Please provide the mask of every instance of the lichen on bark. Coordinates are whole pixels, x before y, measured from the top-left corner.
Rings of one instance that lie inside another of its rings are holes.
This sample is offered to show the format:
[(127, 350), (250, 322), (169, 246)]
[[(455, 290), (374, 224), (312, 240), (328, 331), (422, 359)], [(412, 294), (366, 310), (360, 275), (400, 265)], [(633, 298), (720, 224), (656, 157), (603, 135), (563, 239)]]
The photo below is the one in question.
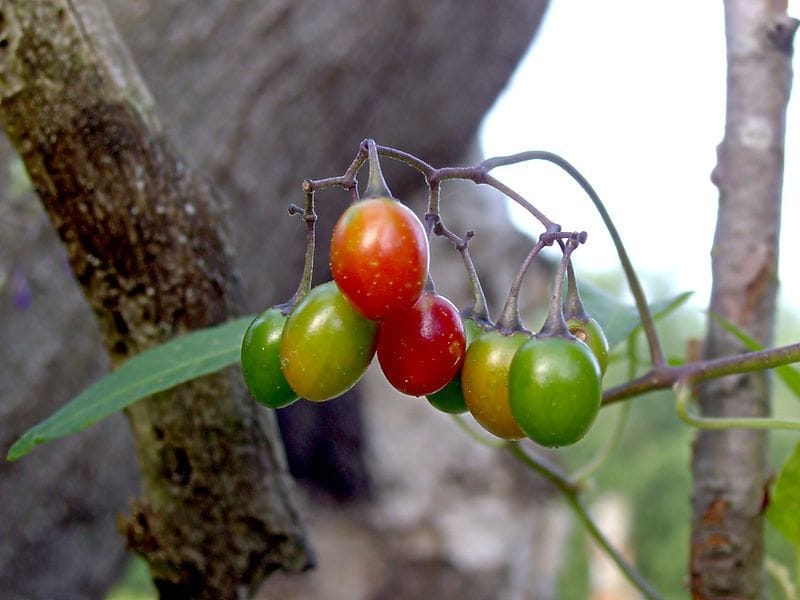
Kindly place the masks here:
[[(106, 348), (116, 363), (184, 331), (216, 324), (240, 313), (241, 294), (224, 225), (225, 217), (215, 190), (187, 166), (165, 138), (149, 104), (149, 96), (101, 4), (90, 1), (4, 3), (0, 7), (3, 45), (0, 51), (0, 118), (67, 250), (72, 268), (100, 324)], [(144, 494), (121, 525), (131, 548), (147, 557), (159, 592), (170, 597), (236, 597), (243, 590), (253, 590), (273, 569), (301, 570), (311, 561), (274, 419), (248, 399), (237, 370), (229, 369), (139, 402), (127, 412), (135, 436)]]

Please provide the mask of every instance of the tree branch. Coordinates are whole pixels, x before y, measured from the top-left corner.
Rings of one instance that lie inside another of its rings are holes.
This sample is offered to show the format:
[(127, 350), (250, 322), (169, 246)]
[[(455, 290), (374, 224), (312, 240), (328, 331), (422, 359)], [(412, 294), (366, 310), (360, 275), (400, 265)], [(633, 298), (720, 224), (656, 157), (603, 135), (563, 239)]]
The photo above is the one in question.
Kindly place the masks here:
[[(25, 164), (35, 187), (68, 252), (71, 266), (100, 322), (106, 348), (115, 364), (180, 332), (219, 323), (239, 313), (241, 295), (223, 225), (225, 219), (214, 190), (189, 169), (161, 134), (148, 94), (102, 5), (89, 0), (3, 3), (1, 14), (7, 40), (0, 58), (0, 120)], [(136, 439), (144, 492), (143, 498), (135, 503), (133, 515), (121, 523), (131, 547), (146, 556), (160, 593), (172, 596), (230, 598), (255, 587), (272, 569), (304, 569), (310, 560), (272, 414), (261, 410), (247, 397), (237, 370), (226, 370), (136, 404), (127, 414)]]
[[(725, 0), (728, 70), (728, 89), (725, 136), (718, 150), (718, 162), (712, 177), (720, 192), (717, 226), (712, 253), (713, 282), (710, 311), (722, 316), (769, 347), (774, 325), (786, 107), (791, 83), (791, 39), (796, 24), (775, 43), (776, 23), (787, 24), (786, 5), (766, 0)], [(692, 464), (694, 478), (690, 576), (693, 598), (755, 598), (761, 596), (764, 583), (762, 576), (762, 506), (766, 481), (766, 432), (753, 430), (701, 431), (695, 443)], [(704, 417), (766, 417), (770, 411), (767, 372), (735, 375), (707, 382), (701, 388), (699, 400)], [(712, 321), (705, 342), (704, 355), (709, 360), (741, 353), (741, 344)]]

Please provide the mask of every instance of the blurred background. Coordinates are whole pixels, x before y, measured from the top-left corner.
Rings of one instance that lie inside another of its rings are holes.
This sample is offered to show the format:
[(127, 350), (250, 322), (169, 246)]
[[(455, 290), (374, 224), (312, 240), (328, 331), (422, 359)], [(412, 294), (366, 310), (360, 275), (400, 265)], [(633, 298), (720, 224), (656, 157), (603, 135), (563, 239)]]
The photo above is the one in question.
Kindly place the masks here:
[[(718, 197), (709, 179), (724, 121), (725, 54), (722, 3), (565, 0), (511, 2), (467, 10), (457, 1), (361, 2), (335, 3), (229, 0), (195, 3), (111, 0), (108, 6), (151, 91), (164, 127), (188, 161), (218, 186), (230, 208), (231, 224), (251, 313), (287, 298), (296, 286), (303, 254), (303, 229), (285, 214), (287, 203), (300, 201), (301, 181), (342, 174), (365, 136), (416, 154), (436, 166), (475, 164), (483, 157), (539, 148), (559, 153), (581, 170), (607, 204), (652, 301), (695, 291), (690, 301), (659, 324), (670, 360), (684, 360), (694, 341), (702, 338), (710, 284), (709, 255)], [(301, 576), (274, 575), (263, 588), (263, 598), (634, 598), (634, 592), (596, 551), (551, 487), (504, 454), (475, 442), (448, 416), (435, 413), (424, 400), (393, 394), (375, 367), (353, 394), (322, 406), (294, 405), (278, 414), (320, 566)], [(12, 598), (153, 598), (144, 564), (127, 555), (113, 521), (137, 492), (136, 468), (124, 420), (120, 415), (80, 435), (42, 447), (18, 463), (0, 464), (0, 587)], [(0, 151), (0, 449), (3, 453), (18, 436), (108, 370), (97, 328), (72, 278), (52, 227), (32, 195), (18, 159), (4, 142)], [(549, 454), (570, 472), (608, 450), (588, 498), (601, 527), (667, 598), (685, 597), (689, 531), (689, 457), (692, 434), (675, 416), (670, 393), (658, 393), (603, 411), (590, 435), (574, 447)], [(443, 189), (443, 216), (456, 232), (475, 228), (474, 255), (495, 316), (516, 270), (538, 231), (528, 216), (506, 208), (503, 197), (471, 184), (447, 183)], [(609, 238), (578, 186), (549, 164), (529, 164), (497, 170), (498, 176), (568, 229), (586, 229), (590, 241), (574, 255), (580, 280), (625, 303), (630, 299)], [(800, 280), (790, 272), (798, 237), (784, 234), (779, 345), (800, 338)], [(792, 166), (800, 149), (796, 100), (791, 102), (787, 130), (784, 232), (798, 221), (799, 176)], [(436, 284), (461, 307), (470, 299), (458, 256), (444, 243), (433, 243)], [(530, 275), (523, 301), (530, 328), (537, 328), (552, 268), (544, 260)], [(386, 164), (386, 177), (394, 194), (421, 208), (421, 179), (408, 169)], [(619, 383), (646, 362), (643, 344), (632, 352), (619, 348), (605, 385)], [(334, 191), (319, 195), (322, 242), (347, 198)], [(797, 402), (778, 381), (775, 412), (800, 418)], [(780, 432), (771, 438), (776, 466), (797, 438)], [(770, 554), (789, 562), (790, 549), (771, 535)], [(323, 242), (316, 280), (326, 279)]]

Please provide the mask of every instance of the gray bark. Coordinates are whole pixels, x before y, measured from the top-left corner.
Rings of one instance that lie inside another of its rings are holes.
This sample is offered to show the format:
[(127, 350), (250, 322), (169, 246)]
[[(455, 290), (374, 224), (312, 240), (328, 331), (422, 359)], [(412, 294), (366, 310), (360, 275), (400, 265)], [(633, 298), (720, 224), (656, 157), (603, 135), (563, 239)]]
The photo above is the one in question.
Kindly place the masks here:
[[(0, 118), (65, 246), (71, 266), (99, 322), (104, 344), (114, 364), (178, 333), (222, 322), (239, 313), (241, 291), (233, 269), (221, 210), (214, 190), (188, 168), (165, 140), (149, 107), (149, 96), (101, 4), (56, 2), (6, 5), (2, 14), (8, 33), (0, 74)], [(255, 587), (274, 569), (302, 570), (311, 560), (294, 502), (278, 432), (270, 413), (259, 411), (246, 394), (238, 370), (228, 369), (135, 404), (126, 412), (135, 438), (144, 496), (133, 504), (133, 513), (122, 526), (129, 546), (147, 558), (156, 584), (163, 596), (191, 598), (230, 598)]]
[[(342, 172), (363, 136), (414, 151), (436, 164), (456, 162), (538, 26), (546, 2), (511, 2), (502, 9), (480, 3), (466, 10), (457, 2), (362, 3), (242, 2), (219, 0), (200, 5), (177, 2), (110, 2), (122, 32), (158, 100), (158, 112), (186, 155), (223, 189), (236, 233), (233, 240), (244, 282), (247, 311), (285, 299), (296, 284), (302, 258), (301, 227), (282, 214), (286, 203), (299, 200), (300, 180)], [(3, 464), (0, 493), (4, 499), (0, 529), (7, 552), (0, 559), (0, 588), (26, 597), (68, 592), (94, 598), (115, 573), (123, 550), (118, 540), (108, 538), (108, 525), (135, 487), (128, 437), (118, 420), (44, 448), (19, 463)], [(3, 294), (3, 314), (14, 317), (0, 320), (4, 357), (2, 448), (101, 372), (108, 362), (98, 350), (102, 340), (63, 265), (63, 256), (42, 227), (39, 237), (24, 237), (25, 226), (2, 229), (3, 247), (20, 251), (0, 254), (0, 265), (10, 276)], [(95, 537), (61, 535), (65, 528), (76, 526), (78, 512), (87, 532), (105, 528), (102, 547)], [(351, 463), (317, 470), (342, 474), (359, 488), (358, 457)], [(14, 303), (18, 279), (31, 285), (35, 298), (25, 309)], [(320, 196), (329, 213), (321, 219), (330, 226), (343, 201), (333, 193)], [(358, 433), (346, 434), (343, 443), (320, 445), (314, 461), (349, 443), (358, 448)], [(416, 184), (406, 171), (391, 179), (396, 194), (403, 194)], [(41, 524), (35, 535), (23, 526), (29, 506), (35, 503)], [(26, 225), (43, 217), (31, 204), (20, 204)], [(350, 424), (342, 429), (358, 430), (358, 415), (332, 404)], [(303, 431), (314, 431), (329, 416), (317, 409)], [(79, 487), (70, 474), (77, 463), (87, 475)], [(27, 466), (40, 460), (42, 471)], [(90, 490), (82, 494), (70, 494), (69, 489)], [(60, 345), (69, 338), (68, 351)], [(37, 470), (39, 485), (30, 472)]]
[[(718, 162), (712, 177), (720, 192), (717, 227), (712, 252), (713, 283), (710, 310), (718, 313), (767, 346), (772, 342), (774, 324), (786, 106), (791, 84), (791, 46), (797, 22), (785, 16), (786, 6), (763, 0), (730, 0), (725, 3), (728, 68), (728, 89), (725, 136), (718, 150)], [(693, 527), (691, 545), (691, 587), (694, 598), (757, 598), (763, 594), (762, 562), (763, 554), (762, 518), (765, 498), (767, 433), (753, 430), (730, 430), (699, 433), (693, 451)], [(699, 396), (703, 414), (711, 416), (767, 416), (770, 411), (768, 374), (764, 372), (727, 377), (704, 385)], [(714, 358), (743, 352), (741, 344), (712, 323), (705, 342), (705, 358)]]

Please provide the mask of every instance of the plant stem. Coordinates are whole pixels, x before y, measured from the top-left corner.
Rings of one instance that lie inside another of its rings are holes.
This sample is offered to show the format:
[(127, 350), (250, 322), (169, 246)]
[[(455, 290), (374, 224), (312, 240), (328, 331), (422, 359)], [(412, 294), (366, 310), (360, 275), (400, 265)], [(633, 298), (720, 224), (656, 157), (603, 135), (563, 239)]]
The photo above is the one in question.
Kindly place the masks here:
[(601, 532), (590, 516), (580, 499), (575, 495), (565, 495), (565, 499), (589, 534), (607, 555), (614, 561), (631, 584), (648, 599), (657, 600), (661, 598), (660, 594), (656, 591), (652, 587), (639, 571), (624, 558)]
[(566, 496), (576, 496), (581, 487), (578, 483), (570, 479), (569, 476), (558, 467), (540, 456), (537, 456), (524, 450), (519, 442), (510, 441), (504, 442), (503, 447), (513, 456), (532, 470), (536, 472), (552, 483), (560, 492)]
[(603, 406), (651, 391), (670, 388), (681, 379), (690, 380), (694, 383), (733, 374), (764, 370), (800, 361), (800, 343), (782, 347), (696, 362), (676, 367), (668, 366), (654, 367), (643, 376), (605, 391), (603, 397)]
[(306, 224), (306, 246), (304, 267), (300, 282), (297, 289), (291, 299), (285, 303), (277, 306), (285, 316), (290, 314), (295, 305), (307, 294), (311, 287), (313, 276), (313, 269), (315, 249), (315, 226), (317, 217), (314, 206), (314, 194), (312, 190), (306, 193), (306, 200), (305, 207), (301, 208), (293, 204), (289, 208), (290, 214), (294, 214), (301, 215)]
[(555, 232), (561, 230), (561, 226), (548, 218), (532, 204), (513, 189), (488, 174), (483, 174), (476, 177), (484, 183), (493, 187), (507, 196), (533, 215), (545, 228), (547, 232)]
[(386, 197), (391, 198), (393, 197), (385, 180), (380, 165), (378, 152), (374, 140), (368, 139), (366, 142), (368, 154), (369, 168), (369, 173), (367, 186), (364, 195), (366, 197)]
[(518, 460), (550, 481), (562, 494), (569, 505), (589, 534), (606, 554), (614, 561), (632, 585), (636, 587), (647, 599), (659, 599), (660, 595), (654, 590), (637, 569), (626, 560), (613, 546), (598, 528), (581, 501), (578, 494), (581, 488), (578, 483), (570, 479), (558, 468), (541, 458), (525, 452), (519, 444), (514, 442), (507, 442), (505, 448)]
[(472, 304), (467, 313), (461, 315), (471, 318), (480, 324), (488, 326), (492, 325), (484, 292), (469, 250), (469, 242), (475, 234), (473, 230), (468, 231), (461, 237), (449, 230), (438, 215), (433, 215), (429, 212), (426, 216), (426, 222), (430, 219), (433, 223), (433, 234), (447, 238), (461, 255), (470, 281), (472, 296)]
[[(478, 323), (484, 325), (491, 324), (487, 301), (475, 267), (469, 252), (468, 244), (466, 242), (460, 252), (470, 280), (472, 295), (471, 317)], [(465, 237), (465, 240), (469, 240), (475, 232), (469, 231)]]
[(501, 166), (510, 165), (532, 160), (543, 160), (554, 164), (562, 169), (575, 180), (588, 196), (600, 215), (613, 241), (622, 267), (642, 321), (642, 325), (646, 335), (652, 363), (655, 366), (665, 365), (666, 361), (649, 307), (642, 287), (616, 228), (599, 196), (582, 174), (570, 163), (557, 154), (545, 151), (530, 151), (508, 156), (491, 158), (484, 161), (479, 167), (487, 171)]
[(790, 570), (785, 566), (772, 558), (766, 557), (764, 562), (766, 571), (773, 579), (781, 590), (786, 600), (796, 600), (796, 590), (792, 578)]
[(576, 318), (582, 321), (589, 321), (589, 316), (585, 310), (579, 291), (572, 261), (570, 260), (567, 265), (567, 290), (563, 308), (564, 313), (567, 318)]
[[(625, 403), (616, 420), (613, 432), (604, 445), (590, 461), (573, 473), (573, 479), (584, 482), (599, 469), (618, 443), (626, 426), (632, 403)], [(627, 378), (630, 380), (634, 378), (638, 369), (637, 340), (637, 332), (633, 331), (628, 337), (626, 346), (627, 364)]]
[(563, 254), (554, 280), (553, 287), (546, 320), (540, 331), (539, 335), (552, 336), (564, 336), (571, 337), (569, 330), (564, 317), (562, 302), (563, 284), (564, 276), (570, 261), (570, 256), (578, 244), (578, 236), (575, 235), (570, 237), (565, 246), (562, 246)]
[(627, 423), (628, 417), (630, 413), (631, 403), (625, 403), (620, 409), (612, 432), (603, 445), (591, 459), (584, 465), (573, 473), (572, 477), (575, 481), (583, 483), (589, 480), (589, 478), (597, 472), (610, 455), (613, 450), (618, 444)]
[(490, 438), (476, 431), (466, 423), (465, 419), (460, 415), (452, 415), (454, 420), (461, 429), (474, 440), (482, 445), (493, 448), (501, 448), (505, 446), (506, 442), (496, 438)]
[(765, 417), (705, 417), (691, 415), (688, 410), (688, 403), (691, 396), (691, 387), (688, 381), (676, 383), (675, 390), (676, 394), (675, 405), (678, 416), (685, 424), (699, 429), (710, 430), (737, 429), (759, 429), (800, 431), (800, 421), (796, 421)]
[(518, 331), (528, 331), (523, 327), (520, 315), (519, 306), (519, 295), (524, 277), (531, 262), (546, 244), (540, 239), (533, 247), (526, 257), (517, 273), (511, 287), (505, 303), (497, 322), (497, 328), (501, 333), (509, 334)]

